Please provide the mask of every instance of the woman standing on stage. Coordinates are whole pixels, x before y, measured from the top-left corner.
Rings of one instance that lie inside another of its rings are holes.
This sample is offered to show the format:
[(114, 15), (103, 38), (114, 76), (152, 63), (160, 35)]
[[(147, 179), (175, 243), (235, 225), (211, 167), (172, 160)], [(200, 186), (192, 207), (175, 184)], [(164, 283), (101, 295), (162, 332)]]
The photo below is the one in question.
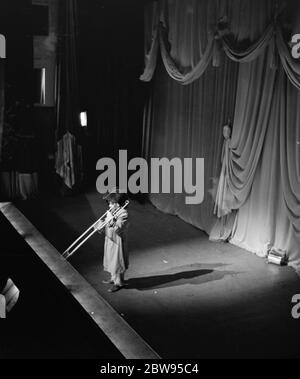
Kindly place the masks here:
[(104, 255), (103, 262), (103, 267), (105, 271), (109, 272), (111, 276), (109, 280), (102, 282), (105, 283), (114, 285), (107, 291), (112, 292), (116, 292), (124, 287), (124, 274), (128, 267), (127, 235), (128, 223), (128, 213), (125, 208), (118, 212), (116, 217), (113, 216), (113, 212), (124, 205), (125, 201), (127, 200), (127, 196), (125, 193), (121, 193), (118, 189), (114, 189), (107, 195), (103, 198), (108, 202), (109, 210), (105, 221), (109, 221), (105, 229)]

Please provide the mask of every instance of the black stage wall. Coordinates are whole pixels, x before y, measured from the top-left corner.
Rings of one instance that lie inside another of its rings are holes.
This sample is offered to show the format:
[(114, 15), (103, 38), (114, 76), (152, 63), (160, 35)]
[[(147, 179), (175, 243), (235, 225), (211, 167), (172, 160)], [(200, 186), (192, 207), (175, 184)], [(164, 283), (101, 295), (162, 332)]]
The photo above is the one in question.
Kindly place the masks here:
[(119, 149), (128, 149), (128, 156), (141, 156), (142, 124), (145, 93), (148, 86), (139, 80), (144, 64), (144, 1), (98, 1), (92, 0), (87, 2), (78, 1), (78, 37), (80, 97), (82, 110), (86, 110), (88, 114), (88, 128), (85, 137), (85, 171), (93, 182), (96, 174), (95, 167), (97, 160), (102, 157), (110, 157), (117, 158)]

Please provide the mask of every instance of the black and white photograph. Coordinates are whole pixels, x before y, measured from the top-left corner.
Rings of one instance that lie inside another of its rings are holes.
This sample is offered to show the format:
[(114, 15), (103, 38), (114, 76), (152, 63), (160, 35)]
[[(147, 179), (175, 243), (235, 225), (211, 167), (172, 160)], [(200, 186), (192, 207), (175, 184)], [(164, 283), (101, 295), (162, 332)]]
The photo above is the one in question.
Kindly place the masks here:
[(167, 374), (197, 376), (202, 372), (202, 359), (299, 359), (300, 319), (300, 0), (0, 0), (0, 356), (0, 360), (94, 360), (90, 368), (98, 377)]

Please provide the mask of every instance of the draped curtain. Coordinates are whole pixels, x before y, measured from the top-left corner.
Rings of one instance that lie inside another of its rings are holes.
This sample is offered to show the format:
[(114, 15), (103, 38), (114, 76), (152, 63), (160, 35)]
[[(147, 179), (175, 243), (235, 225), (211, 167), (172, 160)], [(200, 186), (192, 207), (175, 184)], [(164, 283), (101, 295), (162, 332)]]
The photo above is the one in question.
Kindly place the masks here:
[[(149, 199), (161, 210), (175, 214), (208, 232), (213, 240), (230, 238), (231, 242), (264, 256), (268, 245), (285, 250), (288, 254), (291, 266), (300, 267), (300, 235), (299, 231), (300, 213), (299, 106), (300, 64), (292, 58), (287, 36), (290, 36), (283, 21), (286, 10), (283, 1), (214, 1), (168, 0), (149, 5), (152, 11), (146, 10), (146, 19), (150, 18), (147, 24), (145, 40), (146, 58), (142, 80), (153, 80), (152, 96), (145, 111), (144, 144), (147, 157), (199, 156), (205, 158), (205, 200), (201, 205), (187, 206), (179, 194), (152, 194)], [(223, 141), (222, 128), (230, 117), (231, 136)]]
[[(36, 196), (38, 192), (38, 177), (36, 161), (36, 146), (34, 134), (32, 134), (33, 127), (30, 117), (27, 121), (23, 111), (19, 117), (19, 135), (15, 132), (16, 125), (10, 125), (11, 119), (8, 114), (5, 117), (5, 110), (7, 105), (5, 101), (5, 60), (0, 58), (0, 165), (0, 196), (2, 200), (12, 200), (17, 198), (26, 199)], [(7, 92), (6, 96), (9, 97)]]
[(77, 29), (77, 5), (76, 0), (63, 0), (59, 2), (59, 37), (57, 57), (57, 83), (56, 106), (57, 121), (56, 134), (57, 151), (56, 154), (56, 173), (60, 176), (67, 187), (71, 189), (77, 184), (79, 184), (82, 178), (82, 151), (80, 143), (80, 108), (78, 84)]
[[(222, 126), (229, 118), (233, 119), (237, 74), (237, 65), (225, 60), (225, 64), (218, 68), (209, 67), (200, 79), (187, 86), (182, 86), (168, 77), (163, 67), (159, 65), (154, 79), (153, 90), (145, 115), (144, 136), (144, 154), (149, 160), (152, 156), (157, 158), (166, 157), (170, 159), (174, 157), (184, 158), (188, 157), (195, 158), (199, 157), (204, 158), (205, 168), (204, 172), (205, 178), (204, 189), (213, 191), (214, 180), (219, 174), (223, 140), (222, 133)], [(184, 191), (182, 194), (177, 193), (163, 194), (150, 194), (150, 201), (161, 210), (179, 216), (186, 221), (208, 232), (214, 222), (213, 209), (213, 198), (210, 193), (206, 192), (204, 202), (198, 205), (185, 205), (185, 199), (187, 195)]]
[[(300, 263), (299, 202), (300, 189), (299, 162), (299, 117), (300, 93), (289, 81), (282, 68), (279, 68), (275, 76), (268, 75), (273, 83), (273, 92), (272, 100), (265, 112), (267, 118), (265, 122), (267, 126), (259, 159), (255, 171), (249, 193), (238, 209), (237, 218), (233, 229), (231, 242), (245, 248), (262, 256), (266, 254), (268, 246), (273, 246), (288, 253), (290, 264), (299, 270)], [(242, 71), (240, 76), (254, 69), (254, 62)], [(241, 155), (247, 156), (245, 149)], [(246, 109), (250, 108), (249, 101)], [(255, 62), (256, 66), (262, 62)]]

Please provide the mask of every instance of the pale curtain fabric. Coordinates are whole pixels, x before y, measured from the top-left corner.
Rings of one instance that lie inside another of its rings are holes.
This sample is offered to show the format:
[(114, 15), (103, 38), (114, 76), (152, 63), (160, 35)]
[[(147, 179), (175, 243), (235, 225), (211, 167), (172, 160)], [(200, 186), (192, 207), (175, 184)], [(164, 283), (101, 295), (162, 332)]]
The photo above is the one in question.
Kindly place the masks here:
[(290, 50), (283, 38), (279, 19), (283, 12), (285, 1), (281, 0), (276, 1), (270, 0), (261, 1), (231, 0), (161, 0), (157, 2), (152, 2), (145, 7), (145, 69), (140, 79), (144, 81), (151, 81), (157, 64), (157, 57), (159, 50), (166, 70), (173, 79), (184, 85), (189, 84), (200, 77), (204, 72), (211, 60), (215, 63), (214, 55), (219, 55), (223, 52), (232, 60), (242, 63), (254, 60), (270, 45), (272, 46), (273, 60), (278, 50), (283, 66), (291, 82), (299, 89), (300, 85), (300, 64), (291, 58)]
[(236, 49), (229, 42), (226, 37), (223, 37), (222, 40), (225, 52), (228, 57), (233, 60), (242, 63), (249, 62), (255, 59), (260, 56), (265, 49), (270, 43), (273, 37), (274, 29), (273, 25), (269, 25), (265, 32), (262, 35), (252, 46), (252, 44), (244, 50)]
[[(145, 111), (144, 140), (145, 157), (205, 157), (205, 200), (201, 205), (187, 206), (184, 202), (184, 194), (152, 194), (149, 199), (161, 210), (177, 215), (211, 234), (212, 239), (230, 239), (234, 243), (258, 254), (265, 255), (268, 247), (273, 246), (287, 251), (291, 266), (300, 267), (300, 159), (299, 155), (300, 69), (299, 63), (292, 59), (289, 47), (277, 18), (281, 8), (274, 8), (274, 1), (201, 1), (197, 2), (169, 0), (161, 3), (159, 19), (165, 21), (160, 23), (158, 35), (163, 66), (158, 63), (154, 79), (151, 98)], [(232, 137), (227, 141), (223, 142), (222, 129), (229, 116), (232, 121)], [(218, 68), (211, 68), (218, 53), (219, 60)], [(223, 143), (224, 155), (220, 165), (221, 152)], [(230, 60), (225, 59), (223, 51)], [(184, 87), (179, 84), (191, 84)]]
[[(173, 79), (184, 85), (188, 84), (197, 79), (202, 75), (212, 59), (214, 64), (218, 59), (214, 55), (220, 55), (219, 49), (223, 49), (230, 58), (237, 61), (248, 61), (256, 58), (267, 46), (271, 42), (273, 35), (272, 12), (274, 7), (272, 0), (268, 0), (262, 3), (257, 0), (252, 1), (240, 0), (231, 1), (211, 0), (162, 0), (148, 4), (145, 8), (145, 69), (140, 79), (144, 81), (150, 81), (155, 71), (159, 49), (166, 70)], [(244, 40), (246, 36), (255, 42), (245, 48), (237, 43), (241, 40)], [(230, 39), (228, 35), (229, 30), (224, 19), (230, 18)], [(259, 5), (262, 12), (256, 13)], [(221, 40), (221, 46), (217, 41)]]
[(226, 188), (225, 193), (223, 190), (223, 197), (218, 198), (216, 212), (219, 217), (231, 212), (231, 209), (236, 209), (240, 208), (247, 198), (251, 190), (254, 177), (256, 173), (256, 169), (261, 157), (261, 153), (264, 145), (266, 132), (271, 120), (272, 113), (271, 112), (274, 99), (272, 95), (274, 92), (276, 72), (268, 67), (268, 55), (264, 54), (253, 62), (248, 64), (243, 64), (240, 66), (236, 100), (233, 130), (231, 141), (225, 145), (226, 152), (223, 163), (219, 185)]
[(212, 194), (215, 190), (215, 180), (219, 175), (223, 140), (222, 127), (229, 118), (233, 119), (238, 64), (232, 63), (225, 59), (224, 64), (218, 68), (209, 66), (200, 79), (187, 86), (182, 86), (168, 76), (162, 64), (158, 66), (153, 85), (153, 94), (150, 98), (145, 114), (144, 135), (144, 156), (148, 158), (155, 157), (159, 158), (164, 157), (170, 158), (199, 157), (205, 159), (205, 181), (204, 185), (205, 191), (204, 203), (197, 205), (185, 205), (185, 199), (186, 193), (180, 194), (173, 193), (167, 194), (150, 194), (150, 199), (156, 207), (165, 212), (178, 215), (187, 222), (193, 224), (209, 233), (215, 220), (213, 213), (214, 201)]
[(165, 67), (170, 77), (183, 84), (186, 85), (197, 79), (203, 74), (211, 59), (213, 53), (214, 35), (210, 28), (210, 24), (214, 22), (217, 16), (215, 3), (214, 1), (206, 2), (208, 1), (188, 0), (185, 7), (178, 1), (172, 1), (164, 2), (164, 15), (163, 19), (164, 23), (160, 23), (159, 36), (161, 56)]
[(290, 82), (281, 74), (279, 84), (279, 95), (280, 97), (278, 110), (276, 107), (278, 114), (278, 122), (280, 146), (280, 163), (281, 181), (283, 196), (289, 219), (297, 236), (300, 241), (300, 92), (293, 87)]
[(300, 108), (300, 92), (294, 88), (285, 75), (281, 68), (273, 82), (275, 83), (273, 101), (269, 111), (270, 118), (260, 159), (257, 166), (251, 190), (247, 199), (239, 210), (233, 233), (232, 243), (236, 244), (260, 255), (265, 255), (267, 245), (287, 251), (290, 264), (299, 270), (300, 264), (300, 182), (300, 164), (299, 148), (300, 130), (299, 126)]
[(81, 146), (77, 144), (75, 137), (70, 133), (66, 132), (61, 139), (57, 142), (56, 169), (57, 174), (64, 179), (64, 183), (70, 188), (73, 188), (76, 183), (76, 181), (80, 176), (80, 171), (78, 171), (82, 166), (82, 151)]
[(152, 2), (145, 6), (145, 18), (144, 16), (145, 24), (144, 45), (145, 67), (144, 71), (140, 78), (143, 81), (150, 81), (153, 77), (157, 62), (158, 49), (159, 43), (158, 37), (159, 19), (158, 2)]
[(292, 58), (291, 55), (290, 50), (284, 40), (280, 29), (279, 28), (277, 35), (277, 39), (276, 39), (281, 62), (288, 77), (292, 84), (298, 89), (300, 89), (300, 63)]
[(187, 0), (184, 5), (179, 1), (167, 1), (153, 2), (146, 7), (146, 16), (145, 47), (146, 51), (145, 58), (145, 69), (140, 80), (149, 81), (152, 79), (157, 63), (158, 46), (160, 47), (160, 51), (163, 62), (167, 71), (172, 78), (186, 85), (200, 77), (208, 66), (213, 54), (214, 33), (211, 29), (210, 24), (215, 23), (217, 10), (215, 1), (191, 0)]

